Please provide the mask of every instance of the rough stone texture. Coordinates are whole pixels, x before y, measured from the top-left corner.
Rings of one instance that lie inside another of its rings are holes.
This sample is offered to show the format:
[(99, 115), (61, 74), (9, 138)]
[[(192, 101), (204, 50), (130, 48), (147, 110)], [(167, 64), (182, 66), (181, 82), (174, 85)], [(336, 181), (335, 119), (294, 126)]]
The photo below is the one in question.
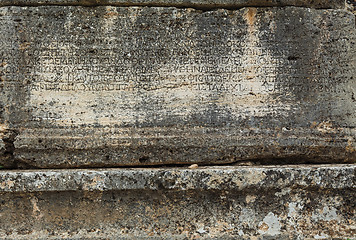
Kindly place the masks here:
[(50, 5), (76, 5), (95, 6), (102, 5), (125, 6), (153, 6), (176, 7), (190, 7), (202, 9), (223, 8), (234, 8), (262, 6), (297, 6), (302, 7), (325, 8), (345, 8), (346, 4), (346, 0), (208, 0), (210, 1), (204, 0), (1, 0), (0, 6), (27, 6)]
[(356, 195), (356, 166), (352, 165), (334, 166), (241, 167), (207, 167), (195, 169), (170, 168), (160, 169), (126, 169), (78, 170), (11, 171), (0, 172), (0, 237), (11, 239), (86, 239), (196, 239), (280, 239), (312, 239), (351, 238), (356, 235), (355, 199)]
[(355, 127), (356, 106), (355, 101), (355, 15), (345, 10), (320, 10), (294, 7), (274, 8), (245, 8), (238, 10), (203, 11), (191, 9), (132, 7), (94, 7), (48, 6), (44, 7), (0, 7), (0, 79), (1, 129), (8, 136), (3, 139), (7, 153), (2, 166), (51, 168), (70, 167), (171, 164), (197, 163), (202, 164), (227, 163), (243, 160), (278, 162), (354, 162), (356, 158)]
[(241, 190), (255, 189), (256, 191), (264, 189), (277, 188), (289, 188), (293, 187), (306, 188), (325, 188), (340, 189), (355, 188), (356, 178), (355, 173), (356, 165), (342, 165), (338, 166), (326, 165), (301, 165), (297, 166), (274, 166), (254, 167), (242, 166), (198, 167), (197, 169), (169, 168), (100, 169), (86, 170), (33, 170), (11, 171), (0, 171), (0, 192), (32, 192), (65, 191), (78, 191), (82, 190), (89, 191), (136, 190)]

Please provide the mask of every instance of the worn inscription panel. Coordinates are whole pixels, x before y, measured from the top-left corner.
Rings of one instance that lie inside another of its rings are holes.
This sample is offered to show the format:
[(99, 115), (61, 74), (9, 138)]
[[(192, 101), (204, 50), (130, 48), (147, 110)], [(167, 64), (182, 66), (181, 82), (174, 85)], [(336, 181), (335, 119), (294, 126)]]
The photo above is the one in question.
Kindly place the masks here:
[(3, 133), (13, 150), (14, 159), (22, 164), (40, 167), (64, 167), (188, 163), (222, 163), (244, 160), (284, 158), (342, 162), (355, 160), (355, 98), (355, 28), (354, 15), (342, 10), (315, 10), (291, 7), (283, 8), (246, 8), (234, 11), (222, 10), (204, 12), (191, 9), (130, 7), (53, 7), (0, 7), (0, 63), (2, 118)]

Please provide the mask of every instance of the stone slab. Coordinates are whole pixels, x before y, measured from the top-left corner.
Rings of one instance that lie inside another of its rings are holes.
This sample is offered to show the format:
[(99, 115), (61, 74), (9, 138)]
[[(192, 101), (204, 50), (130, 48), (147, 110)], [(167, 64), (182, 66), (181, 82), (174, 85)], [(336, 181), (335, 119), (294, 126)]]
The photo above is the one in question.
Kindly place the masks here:
[(0, 120), (7, 156), (2, 165), (13, 167), (60, 168), (91, 166), (98, 167), (171, 164), (216, 164), (240, 161), (305, 162), (354, 162), (356, 158), (355, 127), (356, 112), (355, 95), (355, 15), (345, 10), (320, 10), (294, 7), (274, 8), (246, 8), (232, 11), (224, 9), (213, 11), (203, 11), (191, 9), (132, 7), (99, 7), (44, 6), (40, 7), (0, 7), (0, 65), (1, 89), (0, 102), (2, 109)]
[(283, 189), (296, 187), (301, 188), (312, 188), (341, 189), (356, 188), (356, 165), (306, 165), (290, 166), (261, 166), (257, 167), (245, 166), (228, 166), (200, 167), (193, 169), (179, 167), (173, 168), (129, 168), (95, 169), (35, 170), (14, 170), (0, 171), (0, 193), (13, 192), (27, 193), (40, 192), (85, 191), (162, 190), (182, 190), (186, 191), (191, 190), (237, 190), (242, 191), (254, 189), (256, 191), (277, 188)]
[(188, 7), (202, 9), (226, 8), (233, 9), (247, 7), (290, 6), (321, 8), (340, 8), (342, 9), (346, 7), (346, 0), (272, 0), (198, 0), (124, 0), (1, 0), (0, 6), (28, 6), (51, 5), (73, 5), (96, 6), (101, 5), (124, 6), (139, 6), (182, 7)]
[(356, 165), (331, 165), (327, 166), (309, 165), (311, 166), (230, 167), (208, 167), (193, 169), (176, 168), (154, 169), (57, 170), (25, 171), (0, 171), (0, 182), (0, 238), (8, 239), (231, 239), (352, 239), (356, 234), (355, 200), (356, 196)]

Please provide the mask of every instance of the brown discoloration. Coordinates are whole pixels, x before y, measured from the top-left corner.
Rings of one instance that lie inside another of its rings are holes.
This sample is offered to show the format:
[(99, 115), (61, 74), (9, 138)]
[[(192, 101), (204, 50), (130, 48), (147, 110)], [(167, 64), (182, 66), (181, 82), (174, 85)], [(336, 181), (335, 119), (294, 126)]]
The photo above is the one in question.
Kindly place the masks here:
[(255, 8), (248, 8), (246, 15), (246, 19), (249, 26), (251, 26), (255, 24), (256, 18), (255, 18), (257, 13), (257, 9)]
[(102, 189), (102, 185), (104, 184), (104, 179), (98, 176), (94, 176), (94, 178), (90, 181), (92, 182), (86, 182), (84, 186), (83, 185), (83, 190), (89, 191), (88, 190), (94, 189), (99, 190), (97, 189)]
[(42, 214), (40, 209), (38, 205), (38, 198), (34, 196), (34, 197), (30, 199), (31, 205), (32, 203), (32, 209), (33, 207), (32, 213), (33, 217), (37, 220), (40, 220), (43, 216), (43, 214)]
[(259, 230), (266, 232), (267, 232), (269, 228), (267, 224), (266, 223), (262, 223), (259, 227)]
[(107, 11), (105, 15), (104, 14), (104, 18), (110, 18), (108, 19), (115, 17), (117, 17), (119, 15), (117, 11), (114, 11), (117, 9), (109, 7), (108, 9), (107, 7)]
[(317, 130), (323, 133), (332, 132), (334, 131), (334, 129), (331, 122), (321, 122), (317, 127), (316, 126)]
[(29, 48), (31, 44), (32, 43), (26, 42), (24, 42), (20, 44), (19, 47), (20, 50), (25, 50)]
[(14, 181), (8, 180), (6, 181), (4, 181), (0, 183), (0, 188), (3, 189), (11, 189), (14, 185)]
[(0, 133), (2, 137), (3, 135), (8, 129), (8, 125), (3, 123), (1, 124), (0, 125)]
[[(351, 138), (347, 141), (348, 145), (346, 147), (346, 151), (351, 153), (356, 151), (355, 142), (356, 141), (352, 138)], [(355, 161), (356, 163), (356, 158)]]

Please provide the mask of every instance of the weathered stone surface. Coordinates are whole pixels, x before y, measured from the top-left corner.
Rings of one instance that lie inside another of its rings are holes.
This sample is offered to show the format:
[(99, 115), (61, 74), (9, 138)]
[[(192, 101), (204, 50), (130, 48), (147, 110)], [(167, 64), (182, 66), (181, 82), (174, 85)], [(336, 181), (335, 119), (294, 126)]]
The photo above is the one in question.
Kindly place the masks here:
[(111, 169), (43, 170), (0, 171), (0, 192), (37, 192), (60, 191), (78, 191), (82, 190), (89, 191), (138, 190), (240, 190), (256, 189), (256, 191), (264, 189), (297, 187), (302, 188), (321, 188), (344, 189), (356, 187), (356, 177), (355, 173), (356, 165), (300, 165), (298, 166), (265, 166), (261, 167), (239, 166), (228, 166), (198, 167), (197, 169), (181, 168), (138, 168), (130, 169), (124, 168), (120, 169), (116, 168)]
[(47, 7), (0, 7), (0, 40), (1, 114), (2, 129), (10, 134), (8, 151), (18, 165), (48, 168), (69, 167), (200, 163), (227, 163), (242, 160), (260, 160), (287, 159), (295, 161), (330, 162), (352, 162), (356, 159), (355, 142), (355, 16), (346, 10), (321, 10), (291, 7), (279, 8), (248, 8), (232, 11), (227, 10), (205, 11), (190, 9), (133, 7), (94, 7), (51, 6)]
[(50, 5), (76, 5), (95, 6), (102, 5), (125, 6), (143, 6), (188, 7), (204, 9), (219, 8), (234, 8), (264, 6), (297, 6), (302, 7), (325, 8), (345, 8), (346, 4), (346, 0), (273, 0), (211, 0), (209, 1), (203, 0), (135, 0), (1, 0), (0, 6), (27, 6)]
[(0, 172), (0, 225), (0, 237), (11, 239), (181, 239), (193, 239), (198, 236), (204, 239), (280, 239), (352, 238), (356, 235), (355, 199), (356, 195), (356, 166), (352, 165), (326, 166), (246, 167), (205, 167), (192, 170), (175, 168), (155, 169), (129, 169), (14, 171)]

